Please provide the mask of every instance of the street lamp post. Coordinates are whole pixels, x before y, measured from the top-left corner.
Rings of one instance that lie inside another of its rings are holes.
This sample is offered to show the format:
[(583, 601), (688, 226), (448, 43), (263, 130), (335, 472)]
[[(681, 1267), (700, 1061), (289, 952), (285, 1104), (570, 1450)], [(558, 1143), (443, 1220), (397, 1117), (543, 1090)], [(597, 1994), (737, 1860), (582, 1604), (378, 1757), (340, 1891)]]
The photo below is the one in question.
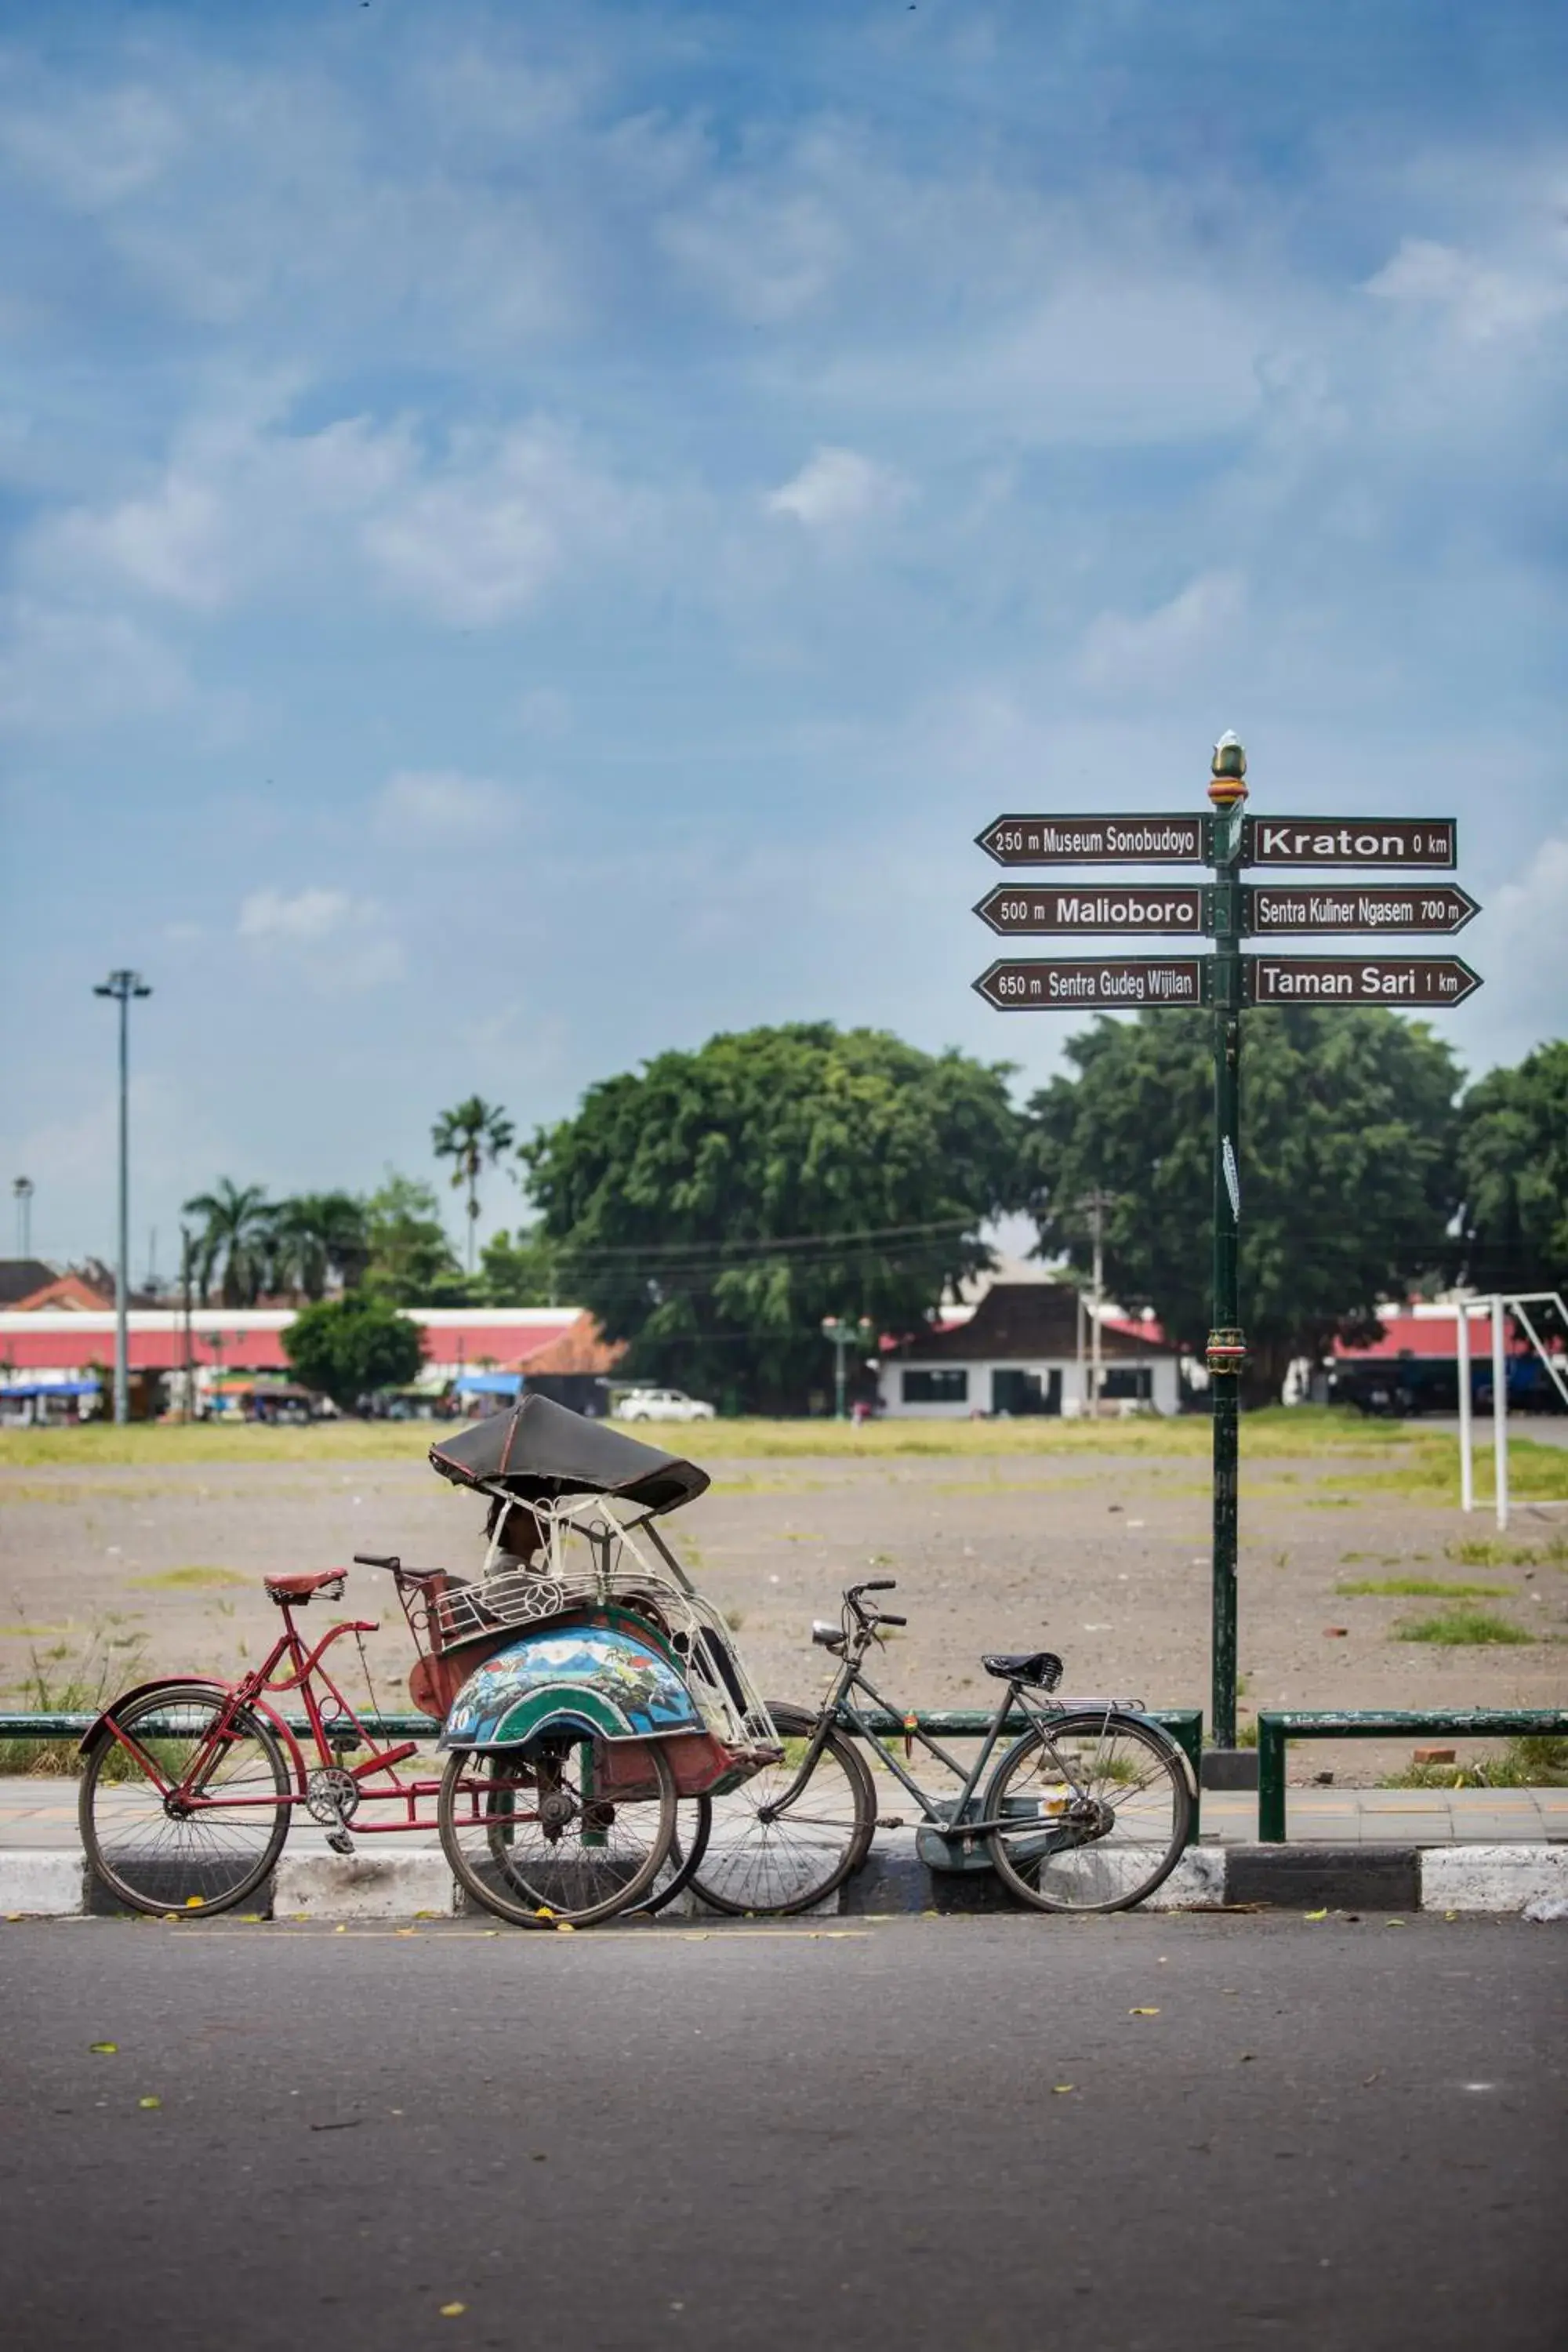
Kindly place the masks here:
[(128, 1120), (129, 1036), (128, 1019), (130, 1001), (149, 997), (153, 991), (135, 971), (116, 969), (105, 983), (95, 985), (94, 993), (119, 1003), (119, 1168), (118, 1240), (116, 1262), (116, 1343), (113, 1399), (114, 1423), (123, 1424), (129, 1420), (128, 1314), (129, 1250), (129, 1129)]

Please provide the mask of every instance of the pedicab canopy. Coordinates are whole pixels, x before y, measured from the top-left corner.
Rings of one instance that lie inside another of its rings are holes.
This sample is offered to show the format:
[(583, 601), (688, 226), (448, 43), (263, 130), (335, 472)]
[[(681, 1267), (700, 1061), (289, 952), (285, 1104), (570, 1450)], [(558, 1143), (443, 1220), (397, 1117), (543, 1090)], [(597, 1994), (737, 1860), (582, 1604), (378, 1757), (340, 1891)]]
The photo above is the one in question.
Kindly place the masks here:
[(503, 1486), (521, 1500), (554, 1499), (575, 1493), (603, 1494), (639, 1505), (654, 1515), (670, 1510), (700, 1496), (710, 1483), (708, 1474), (690, 1462), (639, 1442), (538, 1394), (525, 1393), (511, 1412), (491, 1415), (430, 1447), (432, 1466), (456, 1485)]

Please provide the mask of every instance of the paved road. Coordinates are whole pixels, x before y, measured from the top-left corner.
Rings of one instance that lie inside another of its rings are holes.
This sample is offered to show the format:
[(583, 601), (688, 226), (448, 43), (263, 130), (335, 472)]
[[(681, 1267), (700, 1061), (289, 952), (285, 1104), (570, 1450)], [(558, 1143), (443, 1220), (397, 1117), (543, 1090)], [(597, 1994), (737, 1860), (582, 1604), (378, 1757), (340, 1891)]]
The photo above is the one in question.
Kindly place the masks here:
[(80, 1921), (0, 1927), (7, 2025), (0, 2058), (0, 2304), (12, 2352), (108, 2345), (117, 2352), (394, 2352), (547, 2345), (570, 2352), (879, 2347), (892, 2352), (1212, 2352), (1275, 2345), (1320, 2352), (1547, 2352), (1568, 2323), (1568, 2234), (1562, 2227), (1568, 1929), (1496, 1921), (1321, 1922), (1250, 1916), (1065, 1922), (1007, 1918), (529, 1936), (455, 1924), (407, 1931)]

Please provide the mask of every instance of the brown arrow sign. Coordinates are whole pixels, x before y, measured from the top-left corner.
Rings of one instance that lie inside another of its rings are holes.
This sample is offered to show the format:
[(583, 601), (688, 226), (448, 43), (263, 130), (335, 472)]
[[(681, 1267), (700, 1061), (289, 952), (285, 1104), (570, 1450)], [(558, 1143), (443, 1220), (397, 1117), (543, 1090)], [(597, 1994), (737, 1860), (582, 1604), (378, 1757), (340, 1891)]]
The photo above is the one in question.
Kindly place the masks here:
[(993, 930), (1003, 935), (1158, 935), (1163, 933), (1203, 933), (1205, 893), (1201, 886), (1055, 885), (1012, 883), (991, 891), (973, 909)]
[(1274, 959), (1259, 955), (1244, 958), (1251, 1003), (1373, 1003), (1431, 1008), (1458, 1005), (1482, 984), (1480, 976), (1458, 957), (1415, 958), (1370, 958), (1337, 957)]
[(1197, 1006), (1204, 1001), (1205, 958), (1043, 961), (1030, 959), (995, 961), (973, 985), (994, 1007), (1005, 1011), (1061, 1011), (1124, 1010), (1155, 1006)]
[(1253, 886), (1243, 890), (1245, 929), (1253, 935), (1397, 932), (1410, 934), (1458, 932), (1481, 909), (1464, 889), (1448, 883), (1400, 886), (1315, 883), (1297, 886)]
[(1003, 866), (1193, 864), (1201, 864), (1206, 856), (1209, 819), (1202, 814), (1099, 815), (1004, 814), (976, 837), (978, 845)]
[(1453, 819), (1409, 819), (1254, 816), (1244, 820), (1242, 862), (1252, 866), (1303, 866), (1452, 868), (1457, 864), (1457, 824)]

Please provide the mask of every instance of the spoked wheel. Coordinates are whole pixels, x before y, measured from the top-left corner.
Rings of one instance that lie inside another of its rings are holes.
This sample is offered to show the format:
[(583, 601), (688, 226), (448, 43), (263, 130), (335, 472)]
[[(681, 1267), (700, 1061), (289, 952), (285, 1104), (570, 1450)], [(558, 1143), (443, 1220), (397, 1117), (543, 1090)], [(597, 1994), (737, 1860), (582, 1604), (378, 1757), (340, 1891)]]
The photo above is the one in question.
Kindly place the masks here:
[(474, 1900), (501, 1917), (529, 1927), (591, 1925), (635, 1906), (655, 1885), (675, 1836), (678, 1802), (673, 1774), (658, 1746), (650, 1743), (646, 1752), (652, 1794), (606, 1801), (594, 1797), (593, 1745), (562, 1742), (525, 1758), (516, 1750), (453, 1752), (444, 1774), (437, 1812), (441, 1844), (456, 1878)]
[(648, 1917), (661, 1911), (688, 1887), (703, 1860), (710, 1836), (714, 1801), (705, 1795), (678, 1801), (676, 1829), (667, 1859), (649, 1893), (635, 1906), (639, 1915)]
[(1180, 1752), (1158, 1729), (1131, 1716), (1099, 1711), (1054, 1719), (1026, 1734), (1002, 1759), (984, 1795), (986, 1815), (1016, 1813), (1019, 1824), (990, 1834), (992, 1862), (1002, 1882), (1030, 1904), (1051, 1912), (1105, 1912), (1131, 1907), (1152, 1893), (1173, 1870), (1187, 1842), (1193, 1801)]
[(717, 1799), (707, 1853), (691, 1880), (693, 1892), (713, 1909), (734, 1916), (758, 1912), (783, 1916), (805, 1911), (834, 1891), (863, 1862), (875, 1831), (876, 1800), (870, 1774), (857, 1747), (838, 1729), (830, 1730), (804, 1788), (780, 1811), (772, 1811), (789, 1792), (807, 1755), (816, 1716), (792, 1704), (770, 1703), (770, 1712), (785, 1750), (782, 1762), (763, 1769), (738, 1790)]
[(243, 1709), (227, 1721), (228, 1694), (220, 1686), (184, 1684), (150, 1690), (115, 1709), (115, 1719), (131, 1746), (105, 1728), (87, 1759), (79, 1796), (79, 1832), (92, 1870), (120, 1901), (143, 1913), (226, 1909), (243, 1901), (268, 1878), (289, 1832), (292, 1780), (281, 1744), (264, 1718)]

